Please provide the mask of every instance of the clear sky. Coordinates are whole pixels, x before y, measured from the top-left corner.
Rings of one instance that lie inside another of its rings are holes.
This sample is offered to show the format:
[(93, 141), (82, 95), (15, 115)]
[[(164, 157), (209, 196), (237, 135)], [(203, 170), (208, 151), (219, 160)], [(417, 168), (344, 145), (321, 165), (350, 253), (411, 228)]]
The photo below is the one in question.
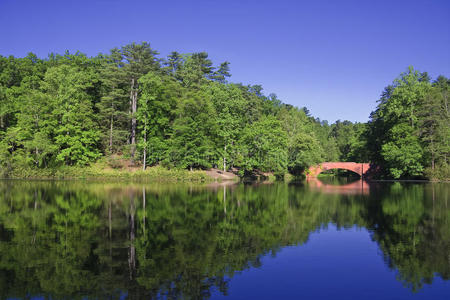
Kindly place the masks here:
[(174, 50), (182, 53), (206, 51), (216, 64), (226, 60), (231, 62), (232, 81), (247, 84), (262, 84), (265, 94), (276, 93), (283, 102), (301, 107), (306, 106), (314, 116), (334, 122), (335, 120), (366, 121), (384, 87), (411, 65), (421, 71), (426, 71), (434, 78), (440, 74), (450, 77), (450, 0), (411, 0), (407, 1), (361, 0), (317, 0), (303, 1), (273, 0), (171, 1), (72, 0), (46, 1), (0, 0), (0, 55), (24, 56), (31, 51), (44, 58), (51, 52), (63, 53), (67, 49), (93, 55), (133, 42), (147, 41), (164, 56)]

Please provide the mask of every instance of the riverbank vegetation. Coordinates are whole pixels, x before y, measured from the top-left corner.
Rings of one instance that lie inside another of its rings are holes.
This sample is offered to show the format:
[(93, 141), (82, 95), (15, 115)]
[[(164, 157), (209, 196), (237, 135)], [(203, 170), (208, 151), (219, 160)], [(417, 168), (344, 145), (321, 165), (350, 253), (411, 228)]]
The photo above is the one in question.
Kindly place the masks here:
[(165, 182), (182, 181), (199, 182), (222, 181), (220, 177), (215, 179), (206, 172), (202, 170), (195, 170), (191, 171), (183, 169), (170, 169), (160, 166), (155, 166), (144, 169), (137, 167), (111, 168), (104, 159), (101, 159), (86, 166), (67, 166), (63, 165), (51, 168), (38, 168), (26, 166), (24, 167), (16, 167), (11, 170), (9, 174), (9, 178), (18, 179), (76, 179), (99, 180), (105, 179), (109, 181), (122, 180), (129, 180), (141, 182), (145, 182), (149, 180), (154, 181), (161, 181)]
[(375, 111), (367, 124), (338, 121), (331, 125), (311, 115), (306, 107), (299, 108), (284, 103), (274, 94), (264, 95), (262, 86), (228, 82), (231, 75), (228, 61), (215, 66), (205, 52), (186, 54), (173, 52), (164, 59), (147, 42), (112, 49), (110, 53), (89, 57), (81, 53), (51, 54), (43, 60), (32, 53), (23, 58), (0, 57), (0, 177), (31, 177), (26, 174), (55, 174), (62, 168), (71, 172), (90, 165), (101, 159), (108, 161), (107, 169), (123, 169), (117, 161), (128, 160), (131, 166), (145, 169), (149, 166), (159, 166), (168, 170), (199, 170), (213, 167), (225, 170), (233, 170), (241, 176), (250, 176), (258, 172), (270, 172), (281, 178), (287, 172), (297, 176), (311, 165), (326, 161), (371, 161), (382, 167), (384, 176), (395, 178), (449, 178), (448, 156), (449, 152), (449, 140), (448, 79), (441, 76), (433, 82), (426, 74), (410, 69), (386, 88)]

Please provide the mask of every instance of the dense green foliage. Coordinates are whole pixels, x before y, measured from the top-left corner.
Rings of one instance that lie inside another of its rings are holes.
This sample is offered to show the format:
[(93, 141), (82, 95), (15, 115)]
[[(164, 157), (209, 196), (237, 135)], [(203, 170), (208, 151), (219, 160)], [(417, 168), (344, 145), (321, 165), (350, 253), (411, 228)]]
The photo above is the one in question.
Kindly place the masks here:
[(305, 108), (301, 109), (284, 104), (274, 95), (264, 96), (261, 85), (250, 86), (226, 82), (230, 75), (229, 63), (225, 62), (215, 67), (205, 52), (182, 55), (174, 51), (165, 59), (161, 59), (148, 43), (133, 44), (115, 48), (107, 55), (100, 55), (90, 58), (81, 53), (58, 55), (52, 54), (46, 59), (40, 59), (31, 54), (24, 58), (0, 57), (0, 161), (3, 177), (18, 170), (57, 168), (64, 166), (83, 166), (97, 160), (101, 156), (119, 156), (129, 159), (133, 165), (151, 166), (159, 164), (169, 168), (201, 169), (215, 167), (227, 170), (234, 168), (242, 175), (251, 174), (256, 171), (271, 172), (281, 175), (288, 170), (297, 175), (308, 166), (326, 160), (339, 158), (335, 138), (330, 135), (331, 127), (324, 123), (311, 117)]
[(386, 175), (395, 178), (408, 178), (421, 177), (425, 174), (433, 178), (450, 179), (449, 157), (450, 153), (450, 115), (449, 100), (450, 80), (440, 75), (433, 83), (426, 73), (421, 73), (410, 67), (407, 72), (403, 73), (389, 86), (385, 90), (379, 102), (377, 109), (372, 113), (367, 135), (368, 149), (372, 161), (382, 166)]
[(370, 116), (370, 121), (366, 124), (345, 121), (332, 124), (329, 141), (335, 141), (340, 160), (360, 162), (367, 161), (379, 167), (377, 176), (396, 179), (403, 178), (425, 178), (445, 180), (450, 180), (450, 166), (449, 162), (450, 148), (450, 111), (449, 102), (450, 80), (440, 75), (435, 81), (431, 81), (427, 73), (421, 73), (409, 66), (408, 71), (402, 74), (390, 85), (383, 92), (376, 109)]
[(179, 185), (149, 185), (55, 181), (42, 182), (2, 181), (0, 185), (1, 200), (0, 205), (0, 299), (40, 297), (56, 299), (89, 299), (118, 298), (120, 293), (126, 293), (130, 299), (150, 298), (207, 298), (214, 289), (226, 294), (230, 280), (238, 271), (261, 266), (261, 257), (267, 254), (276, 255), (283, 246), (306, 244), (311, 233), (333, 224), (339, 228), (364, 227), (370, 230), (373, 240), (379, 245), (387, 265), (395, 271), (399, 280), (415, 292), (438, 276), (447, 281), (450, 275), (448, 260), (450, 237), (448, 198), (448, 186), (441, 184), (418, 185), (396, 184), (370, 187), (370, 194), (328, 194), (299, 185), (283, 184), (207, 188)]
[(385, 170), (385, 175), (392, 177), (432, 177), (449, 178), (448, 169), (449, 140), (448, 79), (441, 76), (432, 84), (426, 75), (410, 69), (387, 88), (368, 124), (339, 121), (331, 125), (310, 116), (306, 108), (297, 108), (281, 102), (274, 94), (264, 95), (261, 86), (231, 83), (226, 80), (230, 76), (229, 63), (225, 62), (216, 67), (204, 52), (182, 55), (174, 51), (166, 58), (159, 58), (157, 52), (146, 42), (112, 49), (109, 54), (89, 57), (81, 53), (60, 55), (52, 54), (44, 60), (30, 54), (24, 58), (0, 57), (0, 177), (27, 173), (31, 169), (55, 169), (67, 166), (85, 166), (103, 156), (119, 156), (130, 161), (130, 165), (143, 167), (161, 165), (168, 168), (203, 169), (212, 167), (237, 171), (242, 175), (251, 175), (257, 172), (272, 172), (280, 176), (288, 171), (297, 176), (311, 165), (326, 161), (374, 162)]

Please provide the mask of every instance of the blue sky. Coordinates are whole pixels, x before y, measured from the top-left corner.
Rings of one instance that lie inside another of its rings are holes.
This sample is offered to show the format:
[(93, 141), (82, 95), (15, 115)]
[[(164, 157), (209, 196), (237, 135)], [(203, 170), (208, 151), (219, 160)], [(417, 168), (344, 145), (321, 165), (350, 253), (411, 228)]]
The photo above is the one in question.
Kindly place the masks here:
[(0, 0), (0, 55), (24, 56), (31, 51), (44, 58), (51, 52), (79, 51), (92, 55), (133, 42), (147, 41), (164, 56), (175, 50), (182, 53), (206, 51), (216, 64), (226, 60), (231, 62), (232, 81), (248, 84), (262, 84), (265, 94), (274, 93), (286, 103), (308, 107), (314, 116), (333, 122), (337, 119), (366, 122), (383, 88), (410, 65), (421, 71), (427, 71), (433, 78), (440, 74), (450, 77), (450, 0), (398, 1), (368, 0), (266, 1), (262, 0), (194, 1), (146, 1), (92, 0), (38, 1)]

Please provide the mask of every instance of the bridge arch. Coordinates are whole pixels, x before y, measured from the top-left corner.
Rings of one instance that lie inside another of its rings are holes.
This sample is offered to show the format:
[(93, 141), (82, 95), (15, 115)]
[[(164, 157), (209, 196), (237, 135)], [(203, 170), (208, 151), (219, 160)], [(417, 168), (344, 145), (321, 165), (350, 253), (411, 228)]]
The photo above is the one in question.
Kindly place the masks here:
[(362, 177), (367, 177), (368, 174), (371, 167), (370, 163), (343, 162), (324, 162), (317, 165), (312, 166), (307, 170), (306, 175), (308, 177), (316, 177), (324, 171), (334, 169), (343, 169), (351, 171), (358, 174)]

